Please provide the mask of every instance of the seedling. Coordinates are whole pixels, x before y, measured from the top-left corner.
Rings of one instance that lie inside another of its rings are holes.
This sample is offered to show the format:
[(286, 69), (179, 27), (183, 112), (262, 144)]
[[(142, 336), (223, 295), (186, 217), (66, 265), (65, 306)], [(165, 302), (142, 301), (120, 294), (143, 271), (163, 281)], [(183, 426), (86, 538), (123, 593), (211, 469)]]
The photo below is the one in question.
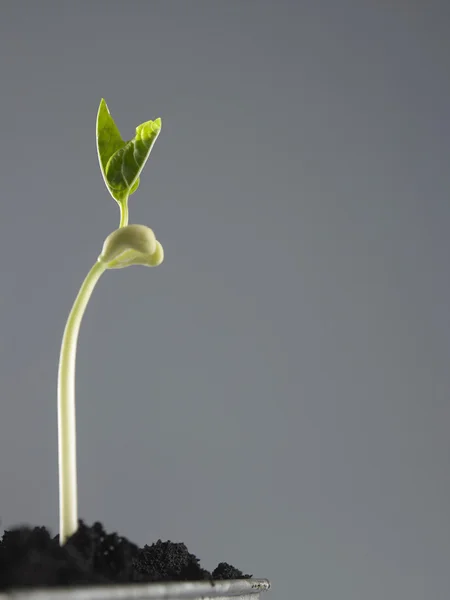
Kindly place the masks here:
[(119, 228), (108, 235), (103, 244), (101, 253), (82, 284), (69, 315), (63, 335), (60, 356), (58, 376), (58, 427), (60, 528), (59, 541), (62, 546), (69, 537), (75, 533), (78, 527), (76, 450), (75, 387), (75, 373), (77, 341), (82, 318), (94, 288), (101, 275), (107, 270), (122, 268), (132, 265), (157, 266), (164, 260), (163, 249), (150, 228), (144, 225), (134, 224), (129, 225), (128, 199), (139, 187), (140, 175), (161, 129), (161, 119), (145, 122), (137, 127), (135, 137), (127, 142), (123, 140), (117, 127), (109, 112), (106, 102), (102, 99), (98, 110), (96, 127), (97, 149), (100, 167), (106, 187), (120, 206), (120, 221)]

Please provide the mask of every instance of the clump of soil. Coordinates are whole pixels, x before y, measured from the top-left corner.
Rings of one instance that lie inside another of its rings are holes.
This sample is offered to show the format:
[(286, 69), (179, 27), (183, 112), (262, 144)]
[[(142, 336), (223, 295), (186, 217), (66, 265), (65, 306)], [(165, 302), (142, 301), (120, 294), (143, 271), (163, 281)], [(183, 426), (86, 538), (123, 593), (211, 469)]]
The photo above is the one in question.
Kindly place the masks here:
[(35, 587), (70, 586), (104, 584), (120, 584), (146, 582), (189, 581), (252, 578), (226, 563), (220, 563), (212, 573), (202, 568), (198, 558), (189, 552), (185, 544), (161, 540), (141, 548), (115, 533), (107, 534), (101, 523), (96, 522), (90, 528), (80, 520), (77, 532), (61, 548), (58, 536), (52, 537), (46, 527), (18, 527), (5, 532), (0, 543), (0, 591), (16, 588)]

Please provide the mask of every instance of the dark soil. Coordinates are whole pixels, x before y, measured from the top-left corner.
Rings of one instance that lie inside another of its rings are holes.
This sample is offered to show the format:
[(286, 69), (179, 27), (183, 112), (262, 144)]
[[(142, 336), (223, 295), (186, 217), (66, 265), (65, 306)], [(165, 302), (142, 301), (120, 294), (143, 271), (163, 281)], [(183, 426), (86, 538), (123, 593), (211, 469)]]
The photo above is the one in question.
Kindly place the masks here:
[(222, 563), (211, 573), (200, 567), (198, 558), (189, 552), (184, 543), (163, 542), (159, 540), (151, 545), (140, 548), (123, 537), (119, 537), (116, 533), (108, 534), (104, 531), (102, 524), (97, 522), (91, 527), (86, 526), (83, 521), (79, 521), (79, 529), (61, 548), (57, 536), (52, 537), (46, 527), (19, 527), (5, 532), (0, 543), (0, 592), (12, 588), (91, 585), (100, 584), (120, 584), (144, 582), (192, 581), (207, 580), (252, 578), (226, 563)]

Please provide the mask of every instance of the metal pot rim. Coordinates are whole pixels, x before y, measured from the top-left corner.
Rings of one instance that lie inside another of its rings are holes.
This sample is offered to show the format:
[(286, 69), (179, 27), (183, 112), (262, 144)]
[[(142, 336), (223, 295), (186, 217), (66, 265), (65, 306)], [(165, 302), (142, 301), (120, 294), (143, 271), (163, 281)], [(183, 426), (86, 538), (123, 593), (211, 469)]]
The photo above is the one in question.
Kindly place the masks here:
[(271, 585), (268, 579), (251, 579), (219, 580), (207, 581), (130, 584), (102, 586), (83, 586), (67, 588), (50, 588), (18, 589), (10, 590), (5, 593), (0, 593), (0, 600), (187, 600), (232, 598), (250, 600), (257, 600), (262, 592), (269, 590)]

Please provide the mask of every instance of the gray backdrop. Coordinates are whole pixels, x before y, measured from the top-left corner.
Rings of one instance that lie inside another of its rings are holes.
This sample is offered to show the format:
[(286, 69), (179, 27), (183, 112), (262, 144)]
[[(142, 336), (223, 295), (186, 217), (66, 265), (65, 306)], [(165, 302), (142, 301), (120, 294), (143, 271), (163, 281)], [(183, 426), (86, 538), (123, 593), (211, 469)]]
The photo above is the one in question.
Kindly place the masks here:
[(123, 135), (129, 139), (140, 122), (161, 116), (164, 126), (142, 177), (141, 188), (130, 200), (130, 221), (151, 225), (166, 250), (166, 262), (157, 269), (133, 268), (105, 273), (94, 293), (81, 330), (77, 368), (77, 398), (80, 516), (90, 523), (96, 520), (141, 545), (161, 538), (185, 542), (210, 570), (223, 559), (274, 583), (269, 597), (333, 600), (447, 600), (450, 587), (449, 227), (450, 223), (449, 114), (450, 10), (444, 1), (319, 0), (301, 1), (238, 0), (25, 2), (2, 1), (0, 27), (1, 314), (0, 513), (2, 528), (25, 522), (58, 530), (56, 374), (61, 338), (70, 307), (107, 234), (118, 226), (119, 210), (103, 185), (95, 150), (95, 118), (100, 97), (105, 97)]

